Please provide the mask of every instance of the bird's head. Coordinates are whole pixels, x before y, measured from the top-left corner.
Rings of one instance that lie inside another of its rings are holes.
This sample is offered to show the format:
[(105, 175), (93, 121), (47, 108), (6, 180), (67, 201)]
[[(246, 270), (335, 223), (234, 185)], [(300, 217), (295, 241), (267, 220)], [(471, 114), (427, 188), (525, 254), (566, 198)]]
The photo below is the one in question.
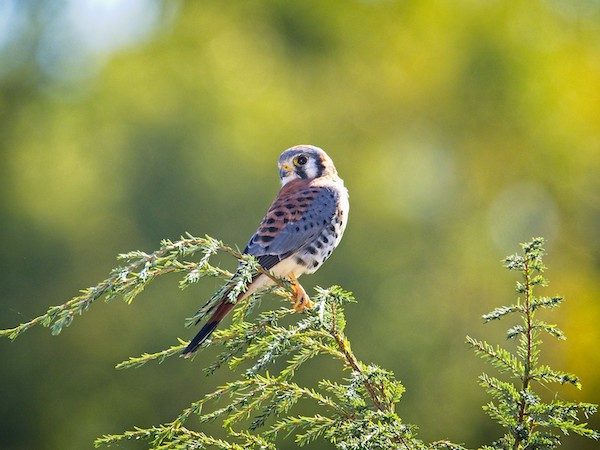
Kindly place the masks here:
[(278, 161), (279, 173), (282, 186), (295, 179), (313, 179), (321, 177), (333, 177), (337, 176), (337, 172), (332, 160), (323, 149), (310, 145), (298, 145), (284, 151), (280, 156)]

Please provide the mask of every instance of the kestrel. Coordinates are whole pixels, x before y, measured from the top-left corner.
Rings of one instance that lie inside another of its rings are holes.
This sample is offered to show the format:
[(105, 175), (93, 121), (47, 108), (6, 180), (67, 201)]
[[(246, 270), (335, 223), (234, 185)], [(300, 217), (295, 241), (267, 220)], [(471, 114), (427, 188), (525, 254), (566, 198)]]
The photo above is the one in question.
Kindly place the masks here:
[[(348, 192), (331, 159), (321, 148), (308, 145), (299, 145), (284, 151), (279, 157), (278, 164), (282, 187), (256, 231), (245, 248), (244, 253), (256, 257), (260, 265), (276, 277), (289, 278), (293, 289), (293, 306), (296, 311), (301, 311), (312, 306), (310, 299), (296, 279), (303, 274), (315, 272), (331, 254), (340, 242), (347, 223), (349, 210)], [(256, 275), (233, 304), (229, 299), (226, 292), (214, 308), (211, 317), (182, 353), (188, 357), (207, 339), (235, 304), (256, 292), (273, 284), (274, 280), (263, 273)]]

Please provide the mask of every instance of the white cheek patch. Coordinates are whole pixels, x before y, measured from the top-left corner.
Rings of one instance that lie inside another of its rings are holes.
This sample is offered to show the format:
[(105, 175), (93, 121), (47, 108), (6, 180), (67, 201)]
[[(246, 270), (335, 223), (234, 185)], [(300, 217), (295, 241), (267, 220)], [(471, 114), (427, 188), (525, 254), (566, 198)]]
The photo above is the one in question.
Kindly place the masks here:
[(318, 173), (318, 169), (314, 160), (311, 158), (308, 163), (305, 167), (305, 172), (308, 178), (310, 179), (315, 178), (319, 175)]
[(288, 175), (282, 178), (281, 179), (281, 185), (283, 186), (289, 182), (293, 180), (298, 178), (295, 173), (294, 174), (293, 172)]

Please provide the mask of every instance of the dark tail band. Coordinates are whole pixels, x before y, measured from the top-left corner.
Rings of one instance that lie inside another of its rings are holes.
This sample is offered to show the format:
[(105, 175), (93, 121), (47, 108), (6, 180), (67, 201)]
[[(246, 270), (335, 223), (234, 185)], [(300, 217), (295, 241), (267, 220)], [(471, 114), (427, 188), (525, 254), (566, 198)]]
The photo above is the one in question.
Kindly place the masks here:
[(182, 356), (186, 357), (190, 357), (210, 336), (214, 331), (217, 327), (220, 321), (212, 321), (207, 323), (206, 323), (192, 340), (182, 353)]
[(217, 327), (222, 320), (233, 308), (235, 304), (230, 302), (226, 299), (224, 299), (217, 308), (207, 323), (206, 323), (183, 351), (181, 356), (189, 357), (207, 340)]

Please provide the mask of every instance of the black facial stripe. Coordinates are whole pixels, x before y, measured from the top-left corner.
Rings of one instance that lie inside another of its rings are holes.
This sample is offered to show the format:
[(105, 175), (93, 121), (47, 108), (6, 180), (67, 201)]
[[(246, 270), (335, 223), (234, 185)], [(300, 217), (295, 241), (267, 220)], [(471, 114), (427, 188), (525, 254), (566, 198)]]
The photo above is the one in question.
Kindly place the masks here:
[(296, 174), (302, 179), (307, 179), (308, 177), (304, 166), (299, 166), (301, 167), (296, 167)]
[(324, 166), (322, 157), (317, 157), (319, 158), (315, 158), (317, 171), (317, 177), (321, 177), (325, 169), (325, 166)]

